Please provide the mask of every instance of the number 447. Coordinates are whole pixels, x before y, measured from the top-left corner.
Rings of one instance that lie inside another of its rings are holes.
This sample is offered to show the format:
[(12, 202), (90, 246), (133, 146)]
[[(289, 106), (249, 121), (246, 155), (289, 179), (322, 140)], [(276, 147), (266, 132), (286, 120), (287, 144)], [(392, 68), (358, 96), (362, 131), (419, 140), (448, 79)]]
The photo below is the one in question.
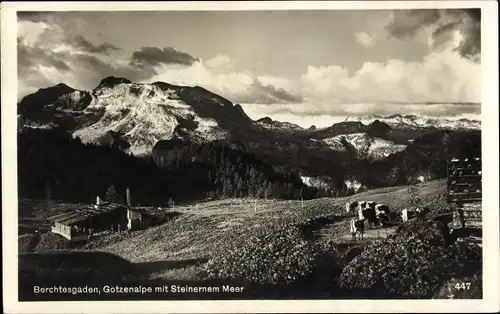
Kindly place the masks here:
[(463, 282), (461, 283), (456, 283), (455, 285), (455, 289), (460, 290), (469, 290), (471, 285), (471, 283), (467, 282), (468, 283)]

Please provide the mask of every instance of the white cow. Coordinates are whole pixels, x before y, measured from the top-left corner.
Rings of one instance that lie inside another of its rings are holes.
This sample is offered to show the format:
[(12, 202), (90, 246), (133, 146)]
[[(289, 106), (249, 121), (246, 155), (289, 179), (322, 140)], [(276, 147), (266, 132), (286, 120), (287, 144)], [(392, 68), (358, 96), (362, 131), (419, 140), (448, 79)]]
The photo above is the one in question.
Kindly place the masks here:
[(406, 208), (401, 211), (401, 217), (403, 222), (407, 222), (408, 221), (410, 217), (417, 217), (417, 219), (423, 219), (430, 211), (428, 207), (421, 208), (417, 207), (419, 208)]
[(364, 209), (360, 206), (358, 208), (358, 218), (359, 220), (363, 220), (365, 219), (364, 215), (364, 211), (363, 213)]
[(408, 208), (407, 210), (406, 208), (402, 210), (401, 213), (401, 217), (403, 222), (407, 222), (408, 220)]
[(361, 221), (367, 220), (370, 227), (374, 227), (373, 226), (376, 221), (376, 215), (375, 210), (376, 202), (372, 201), (352, 201), (354, 202), (350, 202), (346, 203), (346, 212), (349, 213), (354, 210), (356, 209), (358, 214), (358, 220), (363, 220)]
[(346, 205), (346, 212), (348, 213), (356, 209), (360, 209), (375, 208), (376, 204), (376, 202), (372, 201), (354, 201), (352, 202), (347, 202)]

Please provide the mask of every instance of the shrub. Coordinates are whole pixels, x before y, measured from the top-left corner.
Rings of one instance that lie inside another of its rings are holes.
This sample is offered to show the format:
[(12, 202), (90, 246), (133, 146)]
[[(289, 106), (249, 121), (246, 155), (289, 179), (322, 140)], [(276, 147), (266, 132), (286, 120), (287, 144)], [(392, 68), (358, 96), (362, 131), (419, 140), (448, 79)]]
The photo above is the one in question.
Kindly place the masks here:
[(396, 231), (396, 235), (400, 237), (404, 240), (408, 240), (411, 238), (416, 237), (421, 240), (426, 241), (426, 243), (437, 246), (444, 246), (450, 244), (450, 231), (447, 225), (438, 221), (427, 220), (429, 221), (413, 221), (409, 222), (399, 225)]
[(63, 283), (67, 284), (104, 283), (109, 283), (109, 280), (122, 280), (135, 272), (134, 265), (120, 257), (106, 252), (90, 251), (55, 250), (41, 253), (26, 253), (18, 255), (19, 266), (18, 267), (20, 280), (25, 284), (25, 288), (34, 283), (41, 282), (48, 284), (53, 283), (58, 284)]
[(376, 289), (391, 295), (395, 294), (407, 298), (431, 298), (441, 285), (447, 280), (455, 276), (464, 276), (481, 268), (481, 255), (479, 247), (466, 243), (460, 243), (447, 247), (448, 239), (445, 229), (439, 222), (424, 222), (419, 223), (406, 224), (399, 229), (397, 233), (380, 242), (367, 247), (364, 251), (346, 266), (341, 274), (340, 282), (342, 287), (351, 289), (358, 288)]
[(38, 235), (30, 234), (23, 234), (25, 235), (20, 235), (18, 238), (18, 251), (21, 253), (27, 253), (32, 251), (37, 242)]
[(442, 197), (444, 198), (437, 199), (433, 199), (423, 205), (429, 207), (431, 210), (433, 215), (438, 215), (440, 214), (453, 212), (457, 210), (456, 206), (453, 204), (449, 204), (446, 202), (446, 198)]
[(315, 255), (315, 251), (303, 237), (299, 229), (295, 227), (291, 227), (265, 235), (255, 235), (247, 238), (243, 244), (234, 247), (230, 249), (224, 254), (211, 259), (202, 267), (202, 273), (209, 279), (229, 279), (262, 284), (285, 284), (297, 281), (300, 278), (310, 274), (314, 265)]
[(417, 188), (416, 184), (410, 184), (408, 187), (406, 192), (407, 192), (409, 199), (408, 201), (410, 208), (415, 208), (422, 207), (422, 203), (423, 203), (421, 196), (420, 197), (418, 186)]
[(60, 235), (53, 233), (49, 232), (47, 233), (40, 234), (39, 242), (31, 248), (35, 252), (44, 252), (50, 250), (69, 250), (78, 248), (89, 241), (87, 239), (75, 240), (68, 240)]

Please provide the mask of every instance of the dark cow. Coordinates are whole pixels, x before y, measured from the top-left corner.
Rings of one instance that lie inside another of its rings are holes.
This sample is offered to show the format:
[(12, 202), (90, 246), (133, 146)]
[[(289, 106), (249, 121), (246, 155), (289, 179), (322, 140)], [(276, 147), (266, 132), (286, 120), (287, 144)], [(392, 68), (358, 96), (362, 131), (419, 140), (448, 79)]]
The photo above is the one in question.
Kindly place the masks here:
[(387, 214), (385, 215), (390, 216), (390, 209), (388, 205), (384, 204), (376, 204), (375, 207), (376, 214), (378, 215), (382, 213)]
[(375, 210), (369, 207), (361, 208), (360, 206), (358, 209), (359, 220), (364, 220), (366, 219), (370, 228), (374, 228), (372, 227), (377, 223), (376, 214)]
[[(356, 235), (360, 235), (360, 239), (362, 240), (364, 235), (364, 230), (365, 226), (364, 223), (364, 219), (352, 219), (350, 222), (350, 231), (353, 240), (356, 240)], [(358, 236), (358, 240), (359, 238), (359, 236)]]
[(391, 218), (391, 214), (389, 206), (385, 204), (376, 204), (375, 207), (375, 211), (377, 219), (384, 228), (388, 226), (390, 224)]
[(416, 211), (417, 219), (419, 220), (424, 220), (428, 213), (430, 213), (430, 209), (428, 207), (424, 207), (422, 208), (417, 208)]

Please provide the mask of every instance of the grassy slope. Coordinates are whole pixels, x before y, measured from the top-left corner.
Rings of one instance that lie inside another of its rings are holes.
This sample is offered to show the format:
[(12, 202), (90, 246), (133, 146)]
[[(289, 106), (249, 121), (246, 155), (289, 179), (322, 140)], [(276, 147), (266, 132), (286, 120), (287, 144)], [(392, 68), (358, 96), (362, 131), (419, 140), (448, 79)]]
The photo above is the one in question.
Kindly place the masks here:
[[(132, 232), (131, 234), (115, 234), (95, 239), (90, 242), (70, 245), (65, 240), (59, 241), (52, 238), (57, 235), (43, 234), (38, 245), (33, 248), (37, 253), (52, 249), (76, 249), (99, 250), (115, 254), (125, 259), (151, 269), (151, 278), (174, 279), (196, 279), (196, 269), (200, 263), (217, 254), (223, 254), (229, 246), (237, 244), (252, 234), (261, 234), (286, 226), (291, 223), (298, 223), (318, 215), (331, 214), (342, 216), (340, 220), (328, 226), (320, 239), (327, 240), (343, 239), (348, 232), (347, 222), (351, 215), (345, 216), (345, 201), (356, 199), (388, 203), (395, 210), (403, 209), (408, 201), (407, 186), (377, 189), (347, 198), (326, 198), (304, 201), (303, 208), (300, 201), (257, 200), (257, 211), (254, 210), (255, 200), (245, 199), (238, 199), (201, 203), (197, 205), (176, 207), (175, 210), (184, 213), (178, 217), (162, 225), (145, 230)], [(423, 202), (429, 205), (444, 205), (445, 181), (439, 180), (418, 185)]]

